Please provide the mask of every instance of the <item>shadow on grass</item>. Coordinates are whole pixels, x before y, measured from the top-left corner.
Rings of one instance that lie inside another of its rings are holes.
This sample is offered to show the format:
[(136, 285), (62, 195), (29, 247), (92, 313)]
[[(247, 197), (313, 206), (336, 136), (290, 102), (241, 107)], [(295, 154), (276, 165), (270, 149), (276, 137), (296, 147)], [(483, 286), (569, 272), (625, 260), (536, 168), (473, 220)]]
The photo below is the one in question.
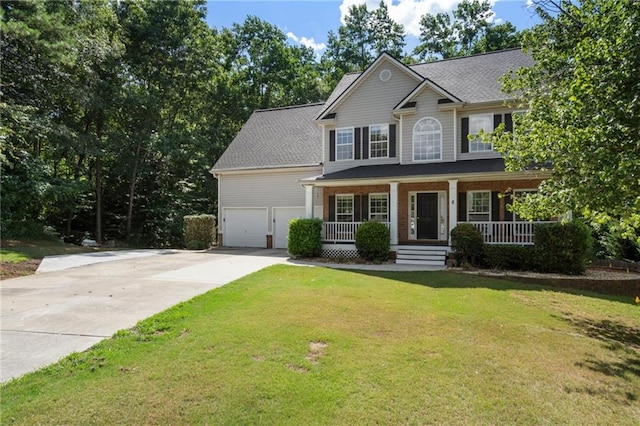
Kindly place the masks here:
[(350, 272), (371, 276), (390, 279), (411, 284), (415, 284), (435, 288), (483, 288), (502, 291), (514, 290), (537, 291), (548, 291), (576, 295), (629, 304), (635, 304), (634, 299), (626, 296), (609, 295), (590, 291), (565, 287), (519, 282), (515, 278), (504, 279), (500, 277), (492, 277), (466, 274), (448, 271), (430, 272), (421, 271), (409, 272), (376, 271), (362, 270), (350, 270)]

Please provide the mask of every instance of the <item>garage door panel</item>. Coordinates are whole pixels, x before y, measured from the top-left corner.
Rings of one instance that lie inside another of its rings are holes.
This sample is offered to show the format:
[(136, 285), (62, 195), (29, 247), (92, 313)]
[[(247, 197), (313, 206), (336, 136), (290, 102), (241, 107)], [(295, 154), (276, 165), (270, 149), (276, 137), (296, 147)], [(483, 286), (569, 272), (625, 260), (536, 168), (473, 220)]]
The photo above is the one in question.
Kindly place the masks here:
[(224, 223), (225, 227), (223, 241), (224, 245), (230, 247), (251, 247), (266, 248), (267, 220), (267, 209), (253, 209), (225, 208)]
[(278, 208), (274, 208), (274, 248), (286, 249), (288, 243), (289, 223), (291, 219), (305, 217), (305, 207), (280, 207)]

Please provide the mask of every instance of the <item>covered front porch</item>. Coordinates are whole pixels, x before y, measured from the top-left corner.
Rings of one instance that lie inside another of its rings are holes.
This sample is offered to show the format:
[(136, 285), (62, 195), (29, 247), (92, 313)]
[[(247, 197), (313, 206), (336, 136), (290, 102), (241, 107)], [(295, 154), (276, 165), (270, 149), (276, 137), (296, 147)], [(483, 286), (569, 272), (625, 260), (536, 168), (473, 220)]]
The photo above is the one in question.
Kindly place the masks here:
[[(549, 223), (546, 222), (512, 221), (494, 222), (491, 221), (487, 222), (469, 222), (478, 228), (481, 232), (484, 238), (484, 242), (488, 244), (501, 244), (532, 245), (534, 236), (534, 225), (537, 223)], [(343, 244), (355, 242), (355, 237), (357, 229), (363, 222), (323, 222), (322, 233), (322, 239), (324, 243)], [(442, 240), (416, 240), (410, 244), (421, 245), (432, 245)], [(391, 223), (384, 222), (387, 227), (391, 228)], [(446, 241), (441, 241), (448, 243), (448, 238)]]

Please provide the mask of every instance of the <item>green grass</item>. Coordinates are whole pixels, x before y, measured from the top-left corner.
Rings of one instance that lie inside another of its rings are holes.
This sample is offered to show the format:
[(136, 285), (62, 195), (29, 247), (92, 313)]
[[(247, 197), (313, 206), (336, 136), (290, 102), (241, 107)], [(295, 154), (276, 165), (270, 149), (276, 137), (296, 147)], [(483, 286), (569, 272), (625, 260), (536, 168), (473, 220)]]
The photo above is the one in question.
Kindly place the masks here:
[(65, 244), (59, 241), (47, 240), (1, 240), (0, 261), (16, 263), (31, 259), (41, 259), (47, 256), (53, 255), (74, 254), (92, 252), (98, 250), (94, 248), (83, 247), (70, 244)]
[(2, 386), (2, 424), (460, 424), (637, 424), (640, 414), (640, 309), (627, 299), (569, 292), (452, 273), (364, 273), (279, 265), (262, 270), (148, 319), (81, 354), (75, 354), (40, 371)]

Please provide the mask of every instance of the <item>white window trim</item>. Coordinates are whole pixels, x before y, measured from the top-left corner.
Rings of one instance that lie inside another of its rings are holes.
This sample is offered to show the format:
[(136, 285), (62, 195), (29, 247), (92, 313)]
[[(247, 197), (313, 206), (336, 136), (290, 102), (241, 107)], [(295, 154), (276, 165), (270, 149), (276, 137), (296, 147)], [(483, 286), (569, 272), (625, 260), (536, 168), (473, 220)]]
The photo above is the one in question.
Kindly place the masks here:
[[(443, 154), (443, 144), (442, 125), (439, 120), (434, 117), (423, 117), (414, 124), (412, 131), (412, 162), (417, 163), (423, 163), (442, 162)], [(434, 121), (438, 124), (440, 128), (438, 132), (434, 131), (423, 131), (419, 133), (424, 134), (431, 134), (440, 133), (440, 145), (439, 143), (440, 158), (436, 159), (416, 160), (415, 146), (416, 142), (415, 138), (416, 134), (416, 127), (422, 120), (430, 119)]]
[[(390, 138), (390, 131), (388, 122), (383, 124), (377, 124), (369, 125), (368, 139), (368, 148), (369, 152), (368, 158), (371, 159), (389, 158)], [(386, 128), (386, 133), (387, 137), (386, 144), (387, 144), (386, 149), (386, 156), (380, 156), (372, 157), (372, 142), (378, 143), (380, 141), (371, 141), (372, 135), (371, 127), (379, 127)]]
[[(467, 204), (466, 208), (467, 212), (467, 222), (491, 222), (492, 213), (491, 191), (487, 190), (478, 190), (474, 191), (467, 191)], [(488, 208), (489, 206), (488, 212), (479, 213), (471, 211), (472, 204), (472, 195), (477, 193), (489, 193), (489, 201)], [(488, 219), (480, 221), (474, 221), (470, 220), (470, 214), (486, 214), (488, 213)]]
[(390, 209), (389, 202), (389, 194), (387, 193), (370, 193), (368, 196), (368, 217), (370, 221), (372, 220), (371, 203), (372, 197), (377, 196), (384, 196), (386, 200), (387, 206), (386, 220), (383, 222), (389, 222)]
[[(335, 161), (353, 161), (355, 153), (355, 127), (345, 127), (343, 128), (336, 128), (335, 147), (336, 152), (335, 155)], [(342, 131), (349, 131), (351, 134), (351, 158), (346, 158), (338, 159), (338, 146), (342, 146), (338, 144), (338, 134)]]
[[(475, 142), (479, 137), (470, 137), (468, 143), (469, 141), (469, 153), (475, 153), (473, 154), (481, 153), (494, 152), (493, 145), (491, 144), (485, 144), (480, 141), (479, 142)], [(474, 114), (469, 116), (469, 134), (472, 136), (480, 132), (473, 133), (471, 130), (471, 124), (472, 118), (479, 119), (481, 116), (488, 120), (489, 128), (483, 128), (484, 132), (489, 132), (493, 131), (493, 113), (484, 113), (482, 114)], [(481, 149), (483, 150), (475, 149), (472, 150), (472, 146), (477, 146), (490, 145), (490, 149)]]
[(346, 222), (354, 222), (354, 215), (355, 205), (354, 194), (336, 194), (335, 197), (335, 204), (334, 208), (335, 220), (336, 222), (340, 222), (342, 221), (338, 220), (339, 216), (347, 216), (347, 214), (342, 213), (338, 214), (338, 198), (350, 198), (351, 202), (352, 209), (351, 210), (351, 220)]

